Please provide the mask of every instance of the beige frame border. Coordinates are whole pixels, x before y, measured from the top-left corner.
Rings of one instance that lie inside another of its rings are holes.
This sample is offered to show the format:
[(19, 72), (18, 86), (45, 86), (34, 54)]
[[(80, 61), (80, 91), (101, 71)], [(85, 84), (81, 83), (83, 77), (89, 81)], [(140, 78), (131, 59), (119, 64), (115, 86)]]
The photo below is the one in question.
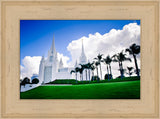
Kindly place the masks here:
[[(29, 6), (34, 4), (37, 6), (42, 6), (47, 4), (50, 6), (54, 5), (52, 3), (59, 5), (64, 4), (65, 6), (77, 4), (80, 5), (86, 4), (97, 5), (111, 5), (116, 6), (117, 4), (120, 5), (124, 5), (133, 6), (139, 4), (137, 5), (144, 6), (148, 6), (152, 5), (154, 6), (155, 14), (155, 33), (154, 31), (155, 39), (155, 54), (159, 56), (159, 30), (159, 8), (160, 2), (159, 0), (153, 1), (152, 0), (148, 1), (141, 1), (139, 2), (127, 0), (125, 1), (112, 1), (112, 2), (108, 0), (100, 1), (95, 0), (94, 2), (88, 1), (82, 2), (84, 1), (64, 1), (60, 2), (56, 1), (42, 1), (38, 2), (36, 1), (32, 1), (32, 0), (28, 2), (29, 1), (13, 1), (15, 0), (10, 1), (6, 0), (2, 0), (1, 3), (1, 26), (2, 24), (1, 30), (2, 32), (1, 43), (1, 90), (1, 116), (3, 118), (31, 118), (38, 117), (38, 119), (41, 115), (41, 118), (63, 118), (67, 117), (74, 118), (74, 117), (81, 118), (79, 117), (86, 118), (84, 117), (93, 118), (156, 118), (158, 119), (159, 117), (159, 69), (159, 58), (155, 59), (154, 58), (155, 63), (156, 73), (155, 71), (156, 77), (155, 75), (156, 80), (155, 87), (155, 102), (154, 113), (150, 114), (134, 114), (136, 115), (128, 114), (123, 115), (119, 114), (114, 114), (108, 115), (110, 114), (105, 115), (105, 114), (102, 115), (94, 114), (94, 112), (83, 115), (79, 114), (67, 113), (69, 114), (61, 113), (57, 113), (57, 115), (44, 115), (39, 114), (39, 116), (34, 114), (27, 115), (27, 114), (16, 113), (8, 114), (6, 113), (6, 109), (8, 109), (7, 105), (5, 105), (9, 102), (6, 102), (8, 95), (6, 95), (6, 81), (5, 81), (7, 77), (5, 76), (7, 68), (12, 68), (10, 67), (6, 67), (6, 62), (8, 62), (6, 58), (6, 46), (12, 44), (7, 44), (7, 42), (3, 39), (6, 39), (5, 28), (6, 30), (6, 11), (5, 11), (7, 6), (13, 6), (18, 4), (24, 6), (22, 5), (27, 5)], [(20, 103), (24, 103), (28, 101), (26, 99), (25, 101), (19, 102)], [(113, 8), (112, 10), (118, 10)], [(58, 102), (63, 102), (63, 100), (62, 100)], [(118, 9), (121, 10), (126, 10), (124, 9)], [(71, 18), (74, 19), (78, 19), (76, 18)], [(11, 46), (10, 46), (8, 47), (13, 47)], [(44, 102), (46, 101), (44, 100), (43, 100)], [(153, 109), (152, 106), (151, 109)]]

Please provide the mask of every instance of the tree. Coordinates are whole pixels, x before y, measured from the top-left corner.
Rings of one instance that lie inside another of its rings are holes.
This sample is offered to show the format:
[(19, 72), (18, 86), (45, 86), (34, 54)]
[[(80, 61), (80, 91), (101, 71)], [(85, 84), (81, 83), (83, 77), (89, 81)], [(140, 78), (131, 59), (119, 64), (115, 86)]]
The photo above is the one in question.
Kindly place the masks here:
[(92, 76), (91, 81), (98, 81), (99, 83), (100, 78), (97, 76)]
[(88, 62), (86, 65), (86, 67), (88, 70), (89, 82), (91, 80), (90, 77), (90, 71), (92, 68), (92, 63)]
[(86, 64), (80, 64), (83, 69), (84, 71), (85, 69), (86, 78), (86, 82), (87, 80), (87, 73), (88, 65)]
[(27, 77), (25, 77), (20, 83), (20, 91), (21, 89), (22, 84), (24, 87), (24, 89), (26, 84), (30, 84), (30, 79)]
[(38, 84), (39, 83), (39, 79), (35, 78), (32, 80), (32, 84)]
[[(70, 74), (75, 73), (75, 70), (71, 70), (70, 73)], [(76, 79), (77, 81), (77, 77), (76, 75)]]
[[(104, 63), (107, 65), (107, 74), (108, 74), (108, 80), (113, 77), (109, 77), (112, 76), (112, 71), (111, 71), (111, 62), (112, 62), (112, 58), (110, 58), (109, 54), (106, 58), (103, 58)], [(110, 68), (110, 71), (109, 71)], [(110, 72), (110, 73), (109, 73)]]
[(70, 74), (75, 73), (75, 70), (71, 70)]
[(123, 53), (123, 49), (121, 52), (112, 56), (114, 62), (118, 62), (119, 66), (120, 76), (121, 74), (121, 81), (124, 76), (123, 62), (126, 61), (131, 61), (131, 59), (126, 57), (126, 54)]
[(99, 77), (98, 72), (98, 65), (100, 64), (97, 60), (95, 63), (95, 67), (97, 71), (97, 77)]
[(78, 73), (80, 69), (81, 68), (77, 67), (73, 70), (72, 69), (70, 73), (72, 73), (70, 74), (75, 73), (76, 77), (76, 84), (77, 82), (77, 71)]
[(108, 77), (108, 74), (105, 74), (104, 79), (112, 79), (112, 75), (110, 73)]
[(132, 73), (133, 67), (127, 67), (128, 71), (127, 75), (128, 74), (130, 76), (131, 76), (133, 72)]
[(82, 66), (79, 70), (80, 76), (81, 81), (83, 81), (83, 72), (84, 68)]
[[(90, 70), (91, 68), (92, 73), (92, 77), (94, 77), (94, 75), (95, 65), (94, 67), (95, 62), (92, 62), (91, 65)], [(91, 79), (92, 79), (92, 78), (91, 77)]]
[[(81, 67), (79, 71), (81, 75), (82, 80), (83, 82), (83, 71), (86, 67), (86, 65), (85, 64), (81, 64), (80, 63)], [(87, 79), (87, 72), (86, 74), (86, 81)]]
[(99, 55), (95, 58), (93, 59), (96, 59), (99, 63), (100, 71), (101, 79), (102, 81), (102, 71), (101, 66), (101, 62), (103, 62), (102, 58), (103, 54), (97, 54)]
[(140, 53), (140, 46), (135, 44), (136, 43), (132, 44), (128, 49), (127, 47), (126, 52), (129, 52), (130, 55), (133, 55), (134, 60), (136, 69), (136, 73), (138, 77), (139, 75), (139, 71), (137, 62), (136, 55)]
[(79, 72), (80, 68), (78, 67), (75, 68), (76, 78), (76, 84), (77, 82), (77, 73)]

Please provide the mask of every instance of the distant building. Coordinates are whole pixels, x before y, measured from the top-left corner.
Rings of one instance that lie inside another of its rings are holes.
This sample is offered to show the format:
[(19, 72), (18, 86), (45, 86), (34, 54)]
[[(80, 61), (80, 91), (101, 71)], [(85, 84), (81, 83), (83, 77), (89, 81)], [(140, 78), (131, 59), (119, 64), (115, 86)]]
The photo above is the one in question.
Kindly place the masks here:
[[(45, 59), (43, 55), (42, 58), (40, 62), (39, 71), (39, 78), (42, 84), (43, 83), (47, 83), (53, 81), (57, 79), (75, 79), (75, 74), (70, 74), (71, 70), (74, 70), (76, 66), (80, 67), (80, 65), (79, 65), (80, 64), (84, 64), (87, 63), (87, 59), (85, 55), (83, 43), (83, 40), (82, 43), (82, 51), (80, 57), (79, 62), (79, 64), (78, 63), (76, 61), (75, 67), (65, 67), (64, 68), (62, 59), (58, 60), (57, 53), (56, 48), (55, 50), (55, 46), (54, 37), (52, 43), (50, 50), (48, 51), (48, 55), (46, 59)], [(85, 77), (85, 72), (83, 73), (84, 77), (83, 75), (84, 78), (82, 79), (86, 80)], [(78, 75), (78, 80), (80, 80), (79, 77)]]

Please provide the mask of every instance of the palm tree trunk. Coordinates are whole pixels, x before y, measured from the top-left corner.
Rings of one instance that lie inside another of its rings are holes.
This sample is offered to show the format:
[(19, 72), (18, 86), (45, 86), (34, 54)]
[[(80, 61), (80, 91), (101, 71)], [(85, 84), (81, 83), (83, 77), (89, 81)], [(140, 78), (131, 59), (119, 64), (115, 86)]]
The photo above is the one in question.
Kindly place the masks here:
[(135, 62), (136, 72), (137, 76), (139, 76), (139, 71), (137, 62), (136, 55), (134, 53), (133, 56)]
[(119, 66), (120, 76), (121, 74), (121, 65), (119, 61), (118, 64), (119, 62)]
[(124, 77), (124, 71), (122, 62), (121, 61), (122, 73), (122, 77)]
[[(94, 70), (92, 70), (92, 76), (94, 79)], [(91, 80), (92, 82), (92, 77)]]
[(131, 73), (129, 69), (129, 75), (131, 78)]
[(76, 73), (76, 84), (77, 82), (77, 71)]
[(82, 82), (82, 74), (80, 74), (80, 79)]
[(112, 80), (112, 75), (111, 66), (109, 63), (110, 72), (111, 78)]
[(96, 67), (97, 73), (97, 81), (99, 76), (98, 75), (98, 67)]
[(109, 82), (109, 71), (108, 66), (107, 64), (107, 70), (108, 80)]
[(101, 79), (102, 81), (102, 73), (101, 66), (101, 62), (100, 65), (100, 69)]
[(85, 68), (86, 76), (86, 82), (87, 80), (87, 70)]
[(121, 64), (121, 81), (123, 78), (124, 73), (123, 75), (124, 72), (123, 69), (123, 65), (121, 61), (120, 66)]
[(119, 71), (120, 69), (121, 81), (122, 79), (123, 75), (122, 77), (123, 73), (122, 68), (122, 64), (123, 63), (119, 62), (119, 69), (120, 67)]
[(88, 70), (89, 76), (89, 83), (90, 81), (90, 69)]

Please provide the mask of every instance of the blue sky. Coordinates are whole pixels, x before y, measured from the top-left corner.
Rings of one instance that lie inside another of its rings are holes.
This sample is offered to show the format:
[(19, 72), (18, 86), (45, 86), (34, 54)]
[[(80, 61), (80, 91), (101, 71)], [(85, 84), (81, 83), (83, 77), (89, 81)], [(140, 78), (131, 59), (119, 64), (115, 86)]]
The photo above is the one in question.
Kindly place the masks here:
[(139, 26), (140, 24), (140, 20), (20, 20), (20, 60), (22, 63), (22, 59), (26, 56), (41, 56), (43, 55), (47, 56), (47, 53), (51, 45), (53, 37), (53, 33), (54, 34), (55, 40), (55, 46), (57, 51), (69, 57), (71, 57), (70, 53), (71, 52), (67, 51), (67, 47), (70, 42), (74, 40), (76, 40), (84, 36), (88, 37), (89, 34), (94, 34), (98, 32), (103, 35), (104, 34), (108, 32), (112, 29), (122, 29), (124, 25), (126, 25), (130, 23), (134, 23), (136, 22)]
[[(140, 24), (140, 20), (20, 20), (20, 57), (21, 77), (30, 77), (34, 74), (38, 74), (39, 70), (39, 65), (42, 54), (46, 57), (49, 49), (50, 49), (54, 34), (55, 40), (55, 45), (57, 52), (59, 61), (61, 57), (65, 68), (66, 67), (74, 67), (76, 61), (78, 61), (81, 53), (82, 38), (83, 39), (84, 49), (87, 58), (91, 63), (98, 53), (104, 54), (103, 58), (109, 55), (111, 56), (124, 50), (134, 43), (140, 45), (141, 28)], [(114, 77), (119, 76), (119, 69), (118, 71), (119, 65), (113, 62), (112, 64), (112, 69)], [(124, 69), (128, 66), (135, 67), (134, 62), (130, 63), (131, 62), (124, 62)], [(106, 71), (106, 67), (103, 63), (102, 68), (102, 75), (104, 75)], [(140, 69), (140, 53), (137, 57), (138, 65)], [(133, 60), (133, 57), (128, 54), (126, 55)]]

